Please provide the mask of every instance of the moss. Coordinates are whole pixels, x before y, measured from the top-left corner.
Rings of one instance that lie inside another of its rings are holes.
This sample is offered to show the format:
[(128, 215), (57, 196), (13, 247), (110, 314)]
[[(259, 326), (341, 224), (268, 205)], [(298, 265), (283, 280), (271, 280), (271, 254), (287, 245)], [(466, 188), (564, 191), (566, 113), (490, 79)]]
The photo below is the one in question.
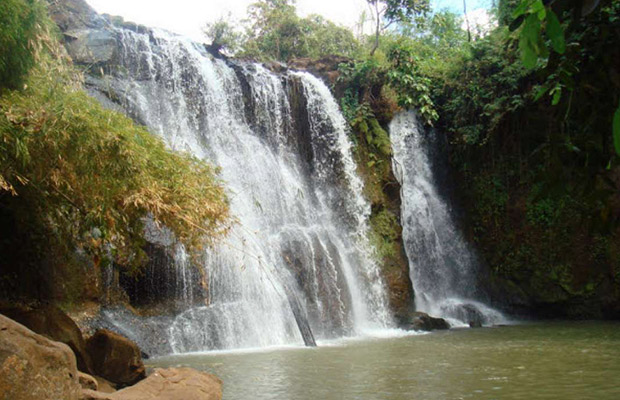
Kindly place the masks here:
[(382, 210), (372, 215), (370, 221), (371, 231), (371, 240), (378, 253), (381, 258), (389, 258), (397, 256), (397, 242), (401, 236), (402, 229), (398, 222), (397, 218), (391, 211), (384, 209), (380, 209)]

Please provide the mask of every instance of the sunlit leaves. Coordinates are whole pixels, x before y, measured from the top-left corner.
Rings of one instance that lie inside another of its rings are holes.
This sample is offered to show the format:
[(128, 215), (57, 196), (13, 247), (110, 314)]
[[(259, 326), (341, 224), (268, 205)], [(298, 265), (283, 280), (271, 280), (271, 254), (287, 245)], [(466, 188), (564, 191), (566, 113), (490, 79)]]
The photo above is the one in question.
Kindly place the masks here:
[(418, 62), (411, 47), (404, 43), (394, 43), (388, 54), (388, 59), (391, 63), (391, 67), (387, 74), (389, 83), (398, 94), (398, 102), (400, 106), (406, 109), (417, 109), (425, 123), (432, 126), (439, 116), (435, 109), (430, 93), (431, 82), (429, 78), (419, 73)]

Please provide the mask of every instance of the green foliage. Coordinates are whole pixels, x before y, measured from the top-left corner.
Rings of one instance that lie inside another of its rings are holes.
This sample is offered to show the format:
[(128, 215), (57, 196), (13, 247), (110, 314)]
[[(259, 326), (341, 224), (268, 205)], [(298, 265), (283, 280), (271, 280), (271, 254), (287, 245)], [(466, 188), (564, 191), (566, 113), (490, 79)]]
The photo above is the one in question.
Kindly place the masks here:
[(396, 243), (400, 238), (401, 230), (397, 217), (391, 212), (385, 209), (383, 209), (372, 216), (370, 222), (372, 235), (371, 240), (378, 253), (381, 258), (391, 257), (395, 257), (398, 251)]
[(214, 22), (206, 24), (206, 25), (203, 31), (206, 37), (210, 40), (212, 48), (218, 52), (222, 50), (229, 54), (234, 54), (239, 48), (242, 35), (236, 31), (231, 22), (223, 17)]
[(432, 126), (439, 117), (430, 96), (430, 88), (431, 80), (427, 77), (421, 75), (419, 71), (417, 59), (413, 53), (413, 49), (400, 43), (395, 43), (390, 50), (388, 54), (388, 59), (392, 65), (387, 75), (391, 86), (395, 90), (398, 95), (398, 103), (402, 108), (407, 109), (415, 108), (425, 123)]
[(65, 60), (61, 46), (47, 30), (41, 30), (35, 40), (37, 51), (32, 54), (36, 63), (26, 81), (26, 89), (6, 92), (0, 98), (0, 201), (19, 224), (25, 214), (36, 230), (66, 245), (69, 252), (81, 247), (96, 261), (107, 258), (129, 267), (138, 267), (143, 263), (145, 255), (142, 251), (144, 224), (148, 218), (166, 226), (188, 248), (197, 249), (225, 233), (229, 217), (226, 197), (216, 169), (188, 155), (169, 151), (161, 140), (119, 113), (106, 110), (82, 90), (78, 74)]
[(304, 51), (299, 55), (316, 59), (330, 55), (353, 56), (360, 51), (360, 45), (350, 30), (339, 26), (319, 15), (314, 14), (299, 20), (304, 37), (305, 47)]
[(430, 10), (430, 5), (429, 0), (367, 0), (373, 15), (375, 26), (375, 39), (370, 54), (373, 55), (378, 48), (380, 43), (380, 37), (383, 32), (388, 29), (391, 24), (405, 24), (413, 22), (415, 17), (423, 18)]
[[(429, 73), (434, 79), (432, 97), (441, 117), (437, 125), (450, 134), (450, 162), (458, 172), (459, 192), (465, 206), (470, 237), (477, 242), (482, 255), (495, 274), (513, 282), (528, 296), (542, 303), (566, 304), (592, 298), (619, 299), (620, 293), (610, 294), (605, 287), (617, 287), (620, 280), (607, 274), (620, 262), (614, 250), (620, 225), (617, 198), (618, 159), (609, 132), (609, 117), (617, 110), (619, 81), (615, 72), (620, 54), (618, 46), (620, 3), (608, 0), (587, 16), (571, 13), (572, 5), (562, 1), (552, 3), (553, 9), (537, 1), (503, 1), (498, 12), (500, 25), (487, 36), (474, 41), (450, 67), (440, 74)], [(519, 29), (512, 34), (507, 24), (513, 21), (512, 15), (518, 15), (511, 27)]]
[(42, 1), (38, 0), (1, 0), (0, 5), (0, 55), (0, 89), (5, 88), (15, 89), (21, 86), (25, 77), (30, 69), (34, 64), (33, 49), (35, 37), (37, 33), (45, 11)]
[(468, 145), (483, 145), (501, 124), (506, 115), (519, 111), (526, 103), (527, 95), (523, 93), (522, 89), (528, 78), (528, 73), (518, 61), (518, 55), (514, 48), (505, 46), (506, 34), (504, 30), (499, 29), (476, 41), (472, 45), (469, 52), (458, 61), (452, 71), (440, 76), (439, 90), (435, 92), (439, 110), (443, 120), (443, 128), (455, 134), (452, 139)]
[(359, 45), (353, 35), (348, 29), (340, 27), (318, 15), (311, 15), (305, 18), (300, 18), (296, 13), (294, 2), (287, 0), (261, 0), (251, 5), (248, 10), (246, 39), (242, 44), (242, 56), (263, 60), (276, 60), (285, 62), (294, 58), (306, 57), (317, 58), (329, 55), (340, 55), (349, 56), (358, 51)]
[(401, 23), (410, 21), (415, 17), (419, 15), (424, 15), (430, 11), (430, 6), (428, 1), (414, 0), (368, 0), (369, 4), (384, 3), (385, 7), (384, 15), (387, 20)]
[(551, 44), (551, 48), (559, 54), (563, 54), (566, 49), (564, 31), (556, 15), (550, 7), (546, 7), (541, 0), (522, 0), (522, 2), (517, 6), (512, 15), (515, 20), (510, 26), (513, 31), (523, 22), (519, 35), (519, 46), (521, 53), (521, 58), (525, 66), (530, 69), (535, 67), (539, 58), (547, 58), (549, 54), (548, 46), (544, 41), (542, 33), (544, 26), (544, 31)]

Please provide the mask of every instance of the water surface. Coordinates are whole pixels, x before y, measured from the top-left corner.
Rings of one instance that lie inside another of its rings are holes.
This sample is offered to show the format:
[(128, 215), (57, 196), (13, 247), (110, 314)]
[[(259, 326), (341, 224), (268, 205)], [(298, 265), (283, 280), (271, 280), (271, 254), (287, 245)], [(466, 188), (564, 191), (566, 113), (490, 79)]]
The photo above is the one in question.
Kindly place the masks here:
[(429, 334), (381, 339), (360, 340), (327, 344), (317, 348), (286, 348), (240, 353), (222, 353), (179, 355), (152, 360), (153, 366), (188, 366), (216, 374), (224, 381), (224, 399), (297, 399), (301, 400), (350, 399), (587, 399), (620, 399), (620, 323), (588, 322), (539, 323), (490, 328), (454, 330)]

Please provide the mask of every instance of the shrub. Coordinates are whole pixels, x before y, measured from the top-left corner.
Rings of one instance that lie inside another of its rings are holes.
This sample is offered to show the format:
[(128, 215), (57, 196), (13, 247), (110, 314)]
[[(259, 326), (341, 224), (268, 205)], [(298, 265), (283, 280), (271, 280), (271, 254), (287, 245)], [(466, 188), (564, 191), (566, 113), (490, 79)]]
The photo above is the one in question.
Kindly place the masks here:
[(2, 0), (0, 4), (0, 55), (0, 90), (4, 88), (18, 88), (34, 63), (32, 48), (39, 22), (44, 14), (44, 8), (39, 0)]
[[(82, 90), (80, 76), (67, 62), (62, 47), (42, 23), (35, 39), (32, 54), (35, 64), (26, 80), (25, 89), (6, 91), (0, 98), (0, 202), (9, 207), (18, 224), (22, 215), (28, 214), (28, 221), (35, 221), (34, 230), (43, 231), (74, 248), (82, 248), (96, 260), (107, 258), (130, 267), (141, 266), (145, 258), (142, 248), (145, 221), (149, 218), (166, 226), (180, 242), (193, 249), (197, 249), (225, 233), (229, 210), (223, 186), (217, 177), (217, 169), (187, 154), (174, 152), (168, 149), (161, 140), (119, 113), (107, 110)], [(8, 200), (19, 197), (19, 202)]]

